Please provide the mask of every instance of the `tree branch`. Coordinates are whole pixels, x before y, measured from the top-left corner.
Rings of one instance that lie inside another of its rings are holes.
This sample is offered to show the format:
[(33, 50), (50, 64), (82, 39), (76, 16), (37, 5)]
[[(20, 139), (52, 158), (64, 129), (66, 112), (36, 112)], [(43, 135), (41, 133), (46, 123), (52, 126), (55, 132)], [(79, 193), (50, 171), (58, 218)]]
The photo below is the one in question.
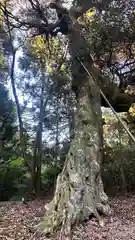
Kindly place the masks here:
[(91, 8), (94, 7), (98, 9), (99, 11), (100, 12), (107, 7), (107, 6), (110, 1), (111, 0), (74, 0), (73, 3), (73, 5), (70, 10), (72, 16), (74, 16), (76, 18), (80, 17), (82, 15)]
[[(110, 80), (102, 75), (99, 69), (95, 67), (91, 60), (90, 66), (91, 64), (91, 71), (92, 75), (96, 78), (99, 84), (100, 89), (101, 89), (111, 104), (117, 113), (118, 112), (127, 112), (129, 109), (131, 105), (131, 104), (135, 102), (135, 96), (129, 96), (129, 95), (122, 92), (115, 83), (110, 83)], [(108, 107), (105, 102), (103, 98), (102, 101), (102, 106)]]
[(46, 17), (45, 17), (43, 9), (42, 9), (38, 0), (35, 0), (35, 4), (33, 0), (28, 0), (30, 3), (32, 7), (38, 14), (40, 18), (44, 21), (47, 26), (48, 24), (48, 22)]
[(44, 32), (47, 25), (46, 23), (39, 23), (32, 21), (20, 21), (19, 18), (14, 15), (9, 11), (7, 10), (6, 6), (4, 6), (1, 2), (0, 4), (0, 8), (5, 16), (8, 16), (8, 22), (10, 18), (11, 19), (15, 21), (15, 23), (12, 23), (10, 20), (10, 26), (15, 27), (13, 28), (17, 28), (26, 27), (27, 29), (31, 28), (35, 28), (40, 30), (39, 31), (43, 32), (42, 33)]

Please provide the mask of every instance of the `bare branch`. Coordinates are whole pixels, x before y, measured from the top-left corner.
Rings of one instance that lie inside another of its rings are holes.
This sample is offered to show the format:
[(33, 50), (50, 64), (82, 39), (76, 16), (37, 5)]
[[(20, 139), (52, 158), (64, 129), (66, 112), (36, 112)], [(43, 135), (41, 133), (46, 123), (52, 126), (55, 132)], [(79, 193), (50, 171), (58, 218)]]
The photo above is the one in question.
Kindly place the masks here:
[(44, 12), (43, 7), (41, 7), (38, 0), (35, 0), (35, 4), (33, 0), (29, 0), (30, 3), (32, 7), (38, 14), (40, 18), (44, 21), (47, 26), (48, 24), (48, 22), (46, 17), (45, 16)]
[(39, 30), (40, 34), (44, 33), (45, 29), (47, 25), (44, 23), (39, 23), (32, 21), (34, 20), (30, 21), (20, 21), (19, 18), (14, 15), (9, 11), (7, 10), (6, 6), (5, 6), (0, 3), (0, 8), (3, 12), (4, 16), (8, 16), (8, 19), (14, 20), (17, 23), (13, 23), (9, 20), (7, 21), (10, 21), (10, 26), (14, 27), (12, 28), (17, 28), (26, 27), (27, 29), (27, 30), (31, 28), (35, 28)]

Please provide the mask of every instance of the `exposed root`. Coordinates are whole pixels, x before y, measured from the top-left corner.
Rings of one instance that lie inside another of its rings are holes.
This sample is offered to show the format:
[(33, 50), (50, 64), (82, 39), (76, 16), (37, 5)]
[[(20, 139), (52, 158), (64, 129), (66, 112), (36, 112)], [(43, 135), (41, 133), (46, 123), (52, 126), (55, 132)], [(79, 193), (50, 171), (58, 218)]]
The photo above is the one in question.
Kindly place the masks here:
[[(68, 240), (72, 239), (71, 229), (72, 225), (89, 218), (91, 214), (95, 216), (98, 221), (100, 226), (103, 227), (104, 223), (103, 219), (98, 212), (108, 215), (110, 211), (110, 209), (107, 203), (107, 198), (103, 191), (99, 178), (92, 178), (93, 174), (91, 174), (91, 178), (89, 182), (90, 183), (82, 181), (83, 178), (76, 173), (72, 173), (70, 168), (70, 174), (68, 174), (66, 169), (58, 176), (57, 183), (55, 195), (52, 201), (47, 205), (45, 207), (47, 211), (46, 215), (43, 220), (38, 227), (46, 234), (53, 234), (53, 232), (61, 228), (60, 235), (59, 239), (64, 240)], [(93, 171), (95, 174), (95, 169)], [(99, 189), (100, 186), (100, 191)]]
[[(71, 233), (71, 229), (72, 225), (77, 224), (81, 221), (88, 220), (90, 215), (94, 215), (97, 219), (101, 228), (104, 225), (103, 218), (101, 218), (100, 213), (107, 215), (110, 213), (110, 209), (108, 205), (108, 199), (104, 191), (102, 181), (100, 175), (99, 155), (100, 151), (100, 128), (101, 112), (100, 105), (96, 98), (94, 102), (93, 94), (91, 97), (91, 101), (89, 101), (89, 96), (88, 85), (83, 84), (85, 85), (80, 89), (78, 97), (78, 124), (74, 139), (72, 141), (69, 153), (68, 153), (64, 167), (62, 172), (58, 177), (56, 185), (56, 189), (54, 197), (51, 203), (46, 206), (47, 213), (40, 225), (40, 229), (45, 233), (52, 233), (60, 227), (61, 231), (61, 240), (68, 240), (72, 238)], [(94, 93), (92, 91), (90, 94)]]

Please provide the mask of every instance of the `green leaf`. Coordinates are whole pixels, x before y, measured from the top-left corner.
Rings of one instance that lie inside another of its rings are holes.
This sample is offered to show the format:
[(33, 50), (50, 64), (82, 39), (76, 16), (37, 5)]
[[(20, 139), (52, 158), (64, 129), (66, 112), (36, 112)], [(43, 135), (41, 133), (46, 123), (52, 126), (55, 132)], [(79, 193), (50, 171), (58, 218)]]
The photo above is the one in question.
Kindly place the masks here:
[(24, 166), (24, 159), (20, 157), (11, 161), (11, 167), (15, 168), (18, 167)]

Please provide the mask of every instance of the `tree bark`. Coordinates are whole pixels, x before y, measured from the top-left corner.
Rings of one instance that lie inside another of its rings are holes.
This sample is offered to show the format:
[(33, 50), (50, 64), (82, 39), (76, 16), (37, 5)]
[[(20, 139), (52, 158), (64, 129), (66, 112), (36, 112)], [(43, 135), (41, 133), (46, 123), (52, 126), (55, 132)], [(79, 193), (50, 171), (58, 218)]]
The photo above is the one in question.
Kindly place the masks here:
[(73, 93), (69, 93), (69, 96), (67, 100), (67, 108), (68, 122), (69, 130), (69, 134), (70, 144), (73, 138), (74, 138), (75, 122), (75, 117), (74, 104)]
[[(15, 100), (15, 102), (17, 110), (17, 114), (19, 123), (20, 137), (20, 145), (24, 145), (24, 138), (23, 123), (21, 115), (21, 111), (18, 97), (15, 85), (15, 65), (16, 55), (17, 49), (15, 49), (13, 43), (13, 39), (11, 31), (11, 27), (8, 14), (7, 11), (6, 11), (5, 15), (7, 23), (7, 27), (10, 41), (11, 52), (12, 56), (11, 65), (11, 69), (10, 73), (11, 83), (13, 93)], [(24, 153), (24, 146), (23, 148), (23, 155)]]
[(23, 123), (21, 115), (21, 111), (19, 101), (16, 90), (15, 83), (14, 72), (15, 64), (16, 52), (13, 48), (13, 45), (12, 47), (13, 51), (12, 52), (12, 56), (11, 71), (11, 75), (10, 73), (11, 81), (12, 89), (15, 100), (17, 110), (17, 114), (19, 123), (20, 133), (20, 143), (24, 142), (23, 141)]
[(58, 160), (59, 156), (59, 103), (60, 95), (58, 91), (57, 95), (56, 104), (56, 130), (55, 145), (55, 150), (56, 162)]
[(59, 176), (58, 176), (54, 198), (50, 204), (46, 206), (47, 211), (47, 215), (41, 223), (40, 228), (47, 233), (52, 231), (61, 225), (63, 239), (71, 239), (71, 226), (76, 223), (85, 219), (88, 219), (90, 215), (94, 215), (102, 226), (103, 222), (98, 212), (109, 215), (110, 209), (107, 203), (108, 199), (104, 191), (100, 173), (100, 164), (101, 136), (101, 124), (102, 120), (101, 117), (100, 94), (98, 83), (92, 80), (83, 69), (80, 63), (76, 59), (77, 56), (81, 57), (88, 70), (91, 71), (89, 52), (89, 48), (87, 42), (82, 35), (80, 27), (76, 20), (75, 22), (74, 20), (72, 33), (69, 36), (69, 45), (72, 58), (72, 65), (73, 85), (76, 89), (77, 103), (76, 126), (74, 139), (72, 140), (69, 152), (67, 156), (63, 170)]
[(27, 166), (30, 173), (32, 173), (31, 166), (27, 160), (25, 155), (26, 147), (25, 135), (23, 126), (23, 122), (22, 117), (20, 105), (16, 89), (15, 82), (15, 78), (14, 74), (15, 68), (16, 52), (17, 50), (14, 49), (12, 42), (11, 33), (10, 34), (11, 45), (12, 51), (12, 55), (11, 70), (10, 72), (11, 84), (14, 97), (17, 111), (17, 115), (19, 124), (19, 133), (20, 137), (19, 135), (20, 144), (19, 142), (20, 148), (20, 155), (24, 158), (26, 166)]
[[(91, 57), (90, 58), (89, 63), (90, 71), (93, 75), (98, 81), (99, 86), (100, 88), (103, 92), (117, 113), (118, 112), (127, 112), (129, 109), (131, 105), (131, 104), (135, 102), (135, 96), (131, 96), (122, 92), (122, 90), (114, 83), (110, 82), (110, 80), (108, 77), (104, 77), (98, 68), (99, 67), (95, 67), (93, 61)], [(108, 105), (102, 97), (101, 98), (101, 105), (105, 107), (108, 107)]]
[(44, 104), (44, 96), (45, 80), (45, 76), (42, 76), (41, 81), (41, 92), (40, 107), (39, 122), (37, 127), (36, 136), (35, 147), (34, 151), (33, 166), (32, 176), (33, 178), (33, 191), (34, 191), (36, 196), (38, 196), (40, 195), (41, 185), (41, 171), (42, 153), (42, 136), (43, 126), (44, 112), (44, 108), (46, 107), (48, 100), (48, 96), (45, 102)]
[[(102, 181), (100, 175), (99, 153), (100, 151), (100, 128), (101, 114), (99, 96), (99, 91), (97, 91), (96, 85), (93, 84), (91, 91), (90, 91), (87, 80), (80, 86), (80, 90), (78, 96), (78, 101), (76, 123), (77, 121), (75, 136), (71, 144), (70, 150), (67, 157), (63, 170), (59, 176), (57, 180), (56, 189), (54, 197), (52, 201), (47, 207), (48, 212), (46, 217), (40, 226), (46, 233), (62, 224), (62, 230), (64, 230), (64, 236), (70, 239), (70, 229), (72, 225), (79, 222), (89, 218), (92, 213), (98, 220), (102, 226), (102, 220), (98, 212), (101, 212), (105, 214), (109, 214), (109, 207), (107, 203), (107, 197), (105, 193), (104, 193)], [(89, 90), (91, 93), (91, 97), (89, 94)]]
[[(124, 163), (123, 159), (122, 154), (120, 155), (120, 166), (121, 180), (121, 184), (122, 182), (121, 187), (122, 195), (125, 195), (127, 192), (127, 186), (125, 174), (124, 169)], [(121, 152), (122, 153), (122, 149), (123, 149), (122, 144), (122, 128), (119, 122), (118, 123), (118, 128), (119, 142), (119, 149), (121, 149)]]

